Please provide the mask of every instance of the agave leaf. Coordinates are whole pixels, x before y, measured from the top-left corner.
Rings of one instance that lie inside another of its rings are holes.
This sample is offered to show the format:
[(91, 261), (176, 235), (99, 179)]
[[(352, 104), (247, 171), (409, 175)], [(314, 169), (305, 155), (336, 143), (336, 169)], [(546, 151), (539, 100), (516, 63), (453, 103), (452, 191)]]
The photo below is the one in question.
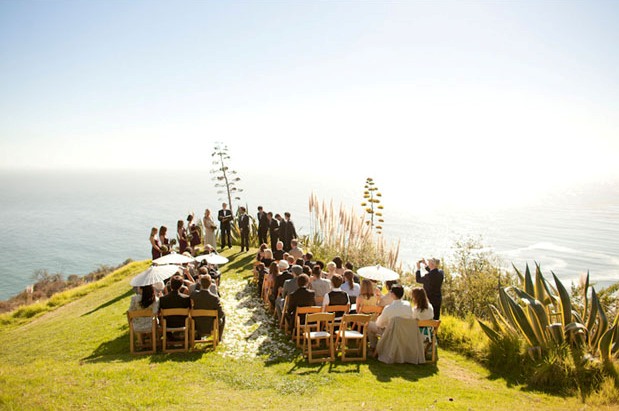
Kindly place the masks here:
[(533, 285), (531, 273), (527, 262), (526, 266), (525, 275), (525, 291), (530, 295), (535, 295), (535, 290)]
[[(546, 330), (547, 320), (545, 325), (541, 325), (544, 323), (537, 314), (535, 310), (536, 305), (528, 304), (526, 312), (532, 329), (538, 341), (545, 343), (549, 340), (546, 334)], [(541, 318), (545, 318), (545, 312), (542, 307), (543, 315)]]
[(515, 265), (512, 262), (512, 267), (513, 267), (517, 275), (519, 280), (519, 284), (520, 286), (524, 286), (524, 277)]
[(507, 319), (509, 320), (513, 327), (520, 331), (522, 335), (532, 348), (540, 345), (540, 344), (524, 311), (507, 293), (504, 289), (499, 289), (500, 299), (504, 300), (504, 304), (509, 308), (506, 314)]
[(560, 323), (554, 323), (547, 326), (548, 333), (554, 342), (559, 345), (563, 343), (564, 341), (563, 329), (563, 325)]
[(561, 282), (555, 274), (551, 272), (553, 276), (560, 299), (560, 304), (563, 315), (563, 324), (569, 324), (571, 321), (572, 313), (571, 302), (569, 294)]
[(492, 342), (499, 343), (501, 339), (501, 338), (500, 334), (482, 322), (482, 321), (478, 320), (478, 322), (484, 332), (489, 338)]
[[(592, 336), (590, 333), (590, 344), (592, 348), (597, 348), (599, 341), (608, 328), (608, 322), (607, 318), (595, 291), (595, 288), (592, 287), (591, 302), (592, 310), (593, 312), (593, 307), (596, 307), (597, 315), (597, 326), (594, 331)], [(591, 333), (592, 328), (588, 327), (588, 328)]]
[(515, 330), (508, 321), (494, 305), (490, 304), (490, 312), (491, 318), (496, 328), (500, 330), (504, 334), (516, 334)]
[(600, 354), (601, 359), (606, 362), (612, 361), (612, 353), (613, 337), (616, 330), (616, 326), (613, 326), (605, 332), (602, 336), (599, 341), (598, 347)]
[(535, 281), (534, 288), (534, 295), (536, 299), (544, 304), (548, 304), (551, 300), (545, 295), (544, 279), (540, 267), (540, 265), (536, 263)]
[(585, 317), (588, 310), (588, 306), (589, 302), (588, 297), (588, 289), (590, 284), (590, 280), (589, 271), (588, 269), (585, 281), (584, 290), (583, 288), (584, 301), (585, 305), (584, 306), (584, 313)]

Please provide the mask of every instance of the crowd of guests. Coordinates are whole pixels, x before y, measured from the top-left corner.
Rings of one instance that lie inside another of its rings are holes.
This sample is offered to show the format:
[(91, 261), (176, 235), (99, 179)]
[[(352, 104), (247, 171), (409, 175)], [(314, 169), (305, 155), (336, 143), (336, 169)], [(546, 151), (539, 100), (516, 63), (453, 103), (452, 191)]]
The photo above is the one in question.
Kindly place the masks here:
[[(266, 243), (262, 244), (256, 257), (254, 274), (258, 287), (259, 294), (278, 319), (285, 317), (290, 327), (294, 326), (294, 318), (297, 307), (312, 306), (322, 306), (324, 311), (329, 306), (350, 306), (357, 312), (364, 312), (367, 306), (383, 307), (381, 314), (374, 314), (369, 326), (369, 337), (371, 349), (375, 348), (379, 336), (384, 332), (392, 318), (397, 317), (425, 320), (440, 319), (441, 289), (444, 274), (438, 267), (439, 259), (420, 260), (417, 264), (416, 281), (424, 286), (411, 289), (410, 297), (411, 302), (404, 300), (404, 288), (396, 281), (385, 281), (387, 292), (383, 293), (377, 282), (369, 279), (360, 279), (351, 263), (344, 264), (338, 255), (326, 264), (322, 261), (314, 261), (313, 256), (310, 252), (304, 253), (294, 238), (289, 251), (285, 253), (281, 240), (276, 245), (276, 252), (272, 251)], [(423, 263), (428, 272), (422, 276), (419, 267)], [(335, 316), (341, 316), (341, 311)]]
[[(336, 255), (330, 262), (315, 261), (312, 253), (304, 251), (299, 244), (295, 227), (289, 212), (282, 215), (266, 211), (260, 206), (256, 215), (258, 238), (261, 244), (256, 258), (254, 272), (259, 295), (279, 320), (284, 316), (292, 327), (296, 308), (307, 306), (351, 306), (358, 312), (364, 312), (366, 307), (383, 307), (382, 312), (373, 314), (369, 327), (370, 347), (374, 348), (378, 339), (394, 317), (411, 318), (421, 320), (440, 318), (441, 290), (444, 274), (439, 268), (440, 261), (434, 258), (418, 260), (415, 280), (424, 287), (413, 288), (409, 296), (411, 302), (404, 300), (404, 288), (395, 281), (385, 281), (386, 293), (383, 293), (377, 282), (369, 279), (362, 279), (355, 273), (353, 265)], [(166, 282), (139, 288), (131, 300), (130, 310), (150, 308), (157, 314), (162, 308), (195, 308), (218, 309), (220, 317), (220, 339), (223, 332), (225, 319), (218, 292), (219, 272), (216, 268), (205, 263), (200, 266), (188, 264), (180, 268), (178, 273)], [(206, 252), (216, 252), (215, 233), (217, 226), (212, 217), (210, 209), (206, 209), (200, 227), (193, 213), (187, 217), (186, 222), (178, 220), (176, 241), (167, 239), (167, 227), (152, 228), (150, 238), (153, 260), (171, 252), (173, 246), (178, 243), (178, 252), (194, 255), (196, 245), (203, 244)], [(224, 202), (218, 213), (221, 247), (231, 247), (230, 229), (234, 216)], [(241, 237), (241, 251), (249, 251), (249, 233), (250, 219), (244, 207), (239, 207), (237, 219)], [(210, 333), (212, 324), (203, 323), (208, 319), (200, 319), (200, 325), (196, 324), (198, 334)], [(184, 318), (169, 318), (170, 327), (182, 325)], [(135, 323), (135, 330), (150, 329), (150, 323)], [(422, 263), (427, 271), (425, 275), (420, 274)]]

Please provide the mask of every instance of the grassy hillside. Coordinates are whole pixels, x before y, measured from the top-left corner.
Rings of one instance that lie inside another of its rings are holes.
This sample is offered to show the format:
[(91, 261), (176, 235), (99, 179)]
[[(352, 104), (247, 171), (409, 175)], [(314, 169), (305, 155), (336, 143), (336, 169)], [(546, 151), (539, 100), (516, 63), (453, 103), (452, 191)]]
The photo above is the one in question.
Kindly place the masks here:
[[(521, 390), (517, 387), (510, 387), (502, 380), (491, 380), (487, 371), (461, 356), (441, 350), (438, 366), (386, 365), (370, 359), (365, 363), (308, 365), (291, 344), (282, 342), (251, 294), (252, 288), (247, 286), (253, 254), (227, 254), (231, 259), (224, 272), (222, 283), (228, 321), (223, 344), (215, 351), (145, 356), (129, 355), (129, 337), (125, 313), (131, 295), (130, 278), (144, 269), (147, 263), (133, 263), (104, 280), (104, 286), (94, 287), (75, 300), (64, 299), (66, 304), (31, 319), (5, 324), (0, 331), (0, 409), (18, 410), (95, 409), (144, 409), (156, 407), (163, 409), (322, 409), (330, 405), (339, 409), (466, 409), (485, 410), (526, 408), (562, 410), (583, 408), (576, 398), (565, 399)], [(278, 350), (276, 356), (268, 350)]]

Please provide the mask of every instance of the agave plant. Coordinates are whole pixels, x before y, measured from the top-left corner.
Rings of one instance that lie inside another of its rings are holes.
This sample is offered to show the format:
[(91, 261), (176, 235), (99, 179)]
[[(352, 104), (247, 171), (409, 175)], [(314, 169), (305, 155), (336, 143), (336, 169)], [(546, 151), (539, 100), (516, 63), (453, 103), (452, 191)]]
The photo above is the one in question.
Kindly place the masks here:
[[(551, 348), (565, 343), (582, 356), (587, 355), (597, 357), (608, 364), (619, 357), (619, 314), (610, 326), (594, 288), (589, 286), (589, 273), (582, 288), (584, 303), (580, 309), (573, 305), (569, 293), (553, 272), (554, 286), (547, 281), (542, 274), (540, 267), (536, 262), (535, 275), (534, 279), (527, 264), (524, 275), (514, 267), (520, 280), (521, 287), (507, 287), (499, 289), (498, 307), (490, 305), (492, 327), (479, 320), (480, 325), (489, 338), (496, 343), (508, 335), (518, 335), (527, 343), (529, 355), (534, 359), (541, 359)], [(589, 299), (588, 292), (591, 287), (591, 294)]]

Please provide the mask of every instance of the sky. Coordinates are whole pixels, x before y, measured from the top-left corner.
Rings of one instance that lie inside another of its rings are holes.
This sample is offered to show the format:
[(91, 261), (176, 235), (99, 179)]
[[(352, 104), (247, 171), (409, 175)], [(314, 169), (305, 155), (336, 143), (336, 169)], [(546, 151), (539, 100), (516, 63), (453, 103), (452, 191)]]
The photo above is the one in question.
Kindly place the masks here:
[(221, 141), (229, 147), (237, 171), (247, 174), (338, 179), (360, 185), (371, 175), (385, 191), (393, 190), (440, 195), (479, 204), (499, 203), (570, 185), (616, 181), (619, 170), (619, 1), (403, 1), (393, 2), (329, 1), (42, 1), (0, 1), (0, 169), (80, 170), (85, 169), (176, 169), (209, 170), (214, 142)]

